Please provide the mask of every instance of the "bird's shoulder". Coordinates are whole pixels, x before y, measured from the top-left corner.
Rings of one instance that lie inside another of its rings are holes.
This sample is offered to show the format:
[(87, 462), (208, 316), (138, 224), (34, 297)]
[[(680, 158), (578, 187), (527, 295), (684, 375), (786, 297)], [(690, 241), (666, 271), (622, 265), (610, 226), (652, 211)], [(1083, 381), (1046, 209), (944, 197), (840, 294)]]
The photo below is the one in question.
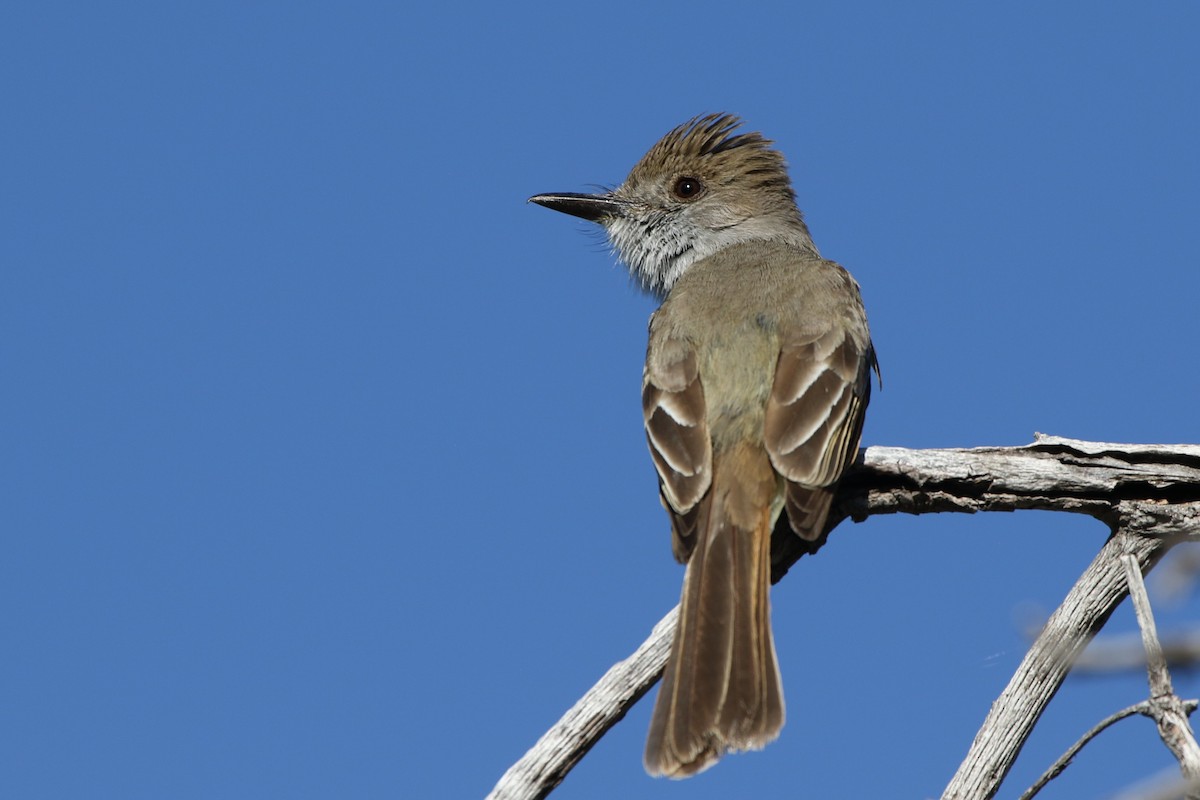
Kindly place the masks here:
[(769, 326), (819, 325), (822, 321), (862, 307), (858, 286), (847, 270), (835, 262), (823, 258), (814, 249), (778, 241), (748, 241), (730, 246), (695, 263), (676, 283), (651, 321), (651, 333), (694, 335), (702, 332), (691, 330), (697, 325), (711, 326), (715, 322), (734, 326), (750, 321)]

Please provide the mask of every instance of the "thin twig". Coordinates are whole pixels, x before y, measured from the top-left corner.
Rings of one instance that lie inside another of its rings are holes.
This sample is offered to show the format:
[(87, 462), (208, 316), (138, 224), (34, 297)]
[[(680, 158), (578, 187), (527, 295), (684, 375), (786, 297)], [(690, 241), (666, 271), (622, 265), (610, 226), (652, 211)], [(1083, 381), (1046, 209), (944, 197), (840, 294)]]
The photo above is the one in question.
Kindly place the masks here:
[(1122, 557), (1132, 603), (1141, 633), (1143, 646), (1146, 655), (1147, 671), (1152, 697), (1160, 697), (1174, 694), (1172, 682), (1163, 651), (1157, 635), (1156, 626), (1140, 568), (1136, 560), (1132, 555), (1127, 554)]
[[(1060, 775), (1086, 745), (1108, 727), (1123, 719), (1136, 714), (1154, 718), (1151, 701), (1145, 700), (1114, 713), (1089, 730), (1074, 744), (1028, 789), (1021, 796), (1018, 800), (1030, 800), (1047, 784)], [(1200, 701), (1192, 699), (1184, 702), (1184, 707), (1189, 714), (1200, 705)]]
[[(1200, 751), (1189, 723), (1187, 707), (1174, 692), (1169, 670), (1157, 634), (1151, 606), (1145, 588), (1140, 567), (1132, 555), (1122, 556), (1130, 593), (1146, 653), (1148, 679), (1151, 691), (1150, 706), (1151, 713), (1157, 724), (1160, 736), (1179, 762), (1183, 777), (1194, 784), (1200, 779)], [(1191, 800), (1200, 800), (1200, 788), (1191, 788), (1186, 796)]]

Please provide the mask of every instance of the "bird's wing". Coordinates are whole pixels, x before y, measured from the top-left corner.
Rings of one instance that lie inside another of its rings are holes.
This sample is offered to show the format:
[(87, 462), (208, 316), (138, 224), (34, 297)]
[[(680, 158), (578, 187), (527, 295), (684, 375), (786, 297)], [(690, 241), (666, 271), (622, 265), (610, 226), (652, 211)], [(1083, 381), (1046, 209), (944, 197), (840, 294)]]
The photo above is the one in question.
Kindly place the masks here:
[(807, 330), (784, 337), (765, 414), (764, 442), (774, 468), (788, 480), (786, 504), (791, 525), (797, 534), (809, 540), (819, 538), (832, 497), (831, 489), (856, 454), (870, 391), (869, 372), (875, 358), (868, 338), (862, 345), (846, 325), (834, 325), (818, 332)]
[(677, 337), (655, 336), (652, 331), (653, 344), (644, 369), (642, 399), (645, 428), (652, 457), (658, 473), (662, 500), (671, 513), (674, 551), (679, 561), (686, 561), (695, 545), (696, 510), (712, 481), (712, 445), (707, 423), (704, 390), (699, 376), (696, 353), (690, 342)]

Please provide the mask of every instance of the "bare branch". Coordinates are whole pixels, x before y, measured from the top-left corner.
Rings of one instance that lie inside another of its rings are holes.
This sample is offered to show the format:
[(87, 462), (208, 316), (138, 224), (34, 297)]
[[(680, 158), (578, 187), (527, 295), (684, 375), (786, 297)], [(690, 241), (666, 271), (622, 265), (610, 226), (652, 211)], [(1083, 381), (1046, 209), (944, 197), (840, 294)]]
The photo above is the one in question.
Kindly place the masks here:
[[(1035, 443), (1023, 447), (927, 450), (880, 447), (867, 448), (843, 480), (824, 535), (847, 517), (860, 521), (876, 514), (997, 511), (1036, 509), (1086, 513), (1111, 526), (1137, 532), (1143, 568), (1150, 565), (1181, 537), (1200, 535), (1200, 445), (1132, 445), (1085, 442), (1039, 435)], [(530, 800), (547, 796), (585, 752), (645, 694), (661, 674), (673, 633), (674, 611), (664, 619), (634, 655), (613, 667), (496, 785), (488, 800)], [(1099, 603), (1086, 602), (1073, 590), (1041, 636), (1025, 662), (1032, 662), (1023, 679), (1040, 685), (1041, 701), (1023, 714), (1030, 728), (1060, 683), (1067, 664), (1123, 598), (1126, 585), (1113, 556), (1093, 575), (1086, 573), (1103, 594)], [(774, 578), (778, 581), (798, 558), (818, 548), (790, 534), (785, 523), (775, 533), (772, 556)], [(1012, 762), (992, 754), (971, 768), (994, 780), (994, 786), (985, 780), (980, 791), (945, 797), (991, 797)], [(1013, 760), (1029, 731), (1017, 738), (1006, 738)]]
[[(1151, 701), (1145, 700), (1115, 713), (1106, 718), (1089, 730), (1074, 744), (1028, 789), (1021, 796), (1018, 800), (1031, 800), (1045, 785), (1062, 773), (1084, 747), (1093, 739), (1110, 726), (1123, 719), (1138, 714), (1152, 718)], [(1195, 699), (1184, 701), (1184, 706), (1188, 713), (1195, 710), (1200, 703)]]
[(632, 655), (612, 667), (537, 743), (528, 753), (508, 770), (486, 800), (539, 800), (551, 792), (582, 757), (653, 685), (661, 675), (670, 647), (678, 613), (678, 606), (656, 624), (649, 637)]
[[(1152, 611), (1142, 578), (1142, 573), (1132, 555), (1122, 559), (1146, 653), (1147, 669), (1151, 693), (1151, 712), (1157, 724), (1160, 736), (1179, 761), (1183, 777), (1194, 784), (1200, 778), (1200, 750), (1194, 737), (1183, 701), (1175, 694), (1161, 645), (1158, 640)], [(1189, 800), (1200, 800), (1200, 791), (1194, 789), (1188, 792)]]
[[(1119, 524), (1155, 536), (1185, 535), (1200, 529), (1200, 445), (1135, 445), (1088, 442), (1038, 434), (1036, 441), (1028, 446), (914, 450), (886, 447), (868, 447), (842, 481), (826, 533), (848, 516), (858, 522), (875, 515), (897, 513), (1008, 511), (1027, 509), (1084, 513), (1099, 519), (1115, 531)], [(773, 548), (773, 574), (777, 581), (798, 558), (814, 548), (789, 534), (778, 525)]]
[(1123, 499), (1116, 501), (1110, 511), (1094, 514), (1110, 521), (1116, 531), (1070, 592), (1037, 638), (1001, 696), (996, 700), (962, 764), (943, 794), (943, 800), (986, 800), (993, 797), (1048, 703), (1057, 691), (1078, 654), (1129, 592), (1122, 556), (1132, 556), (1140, 573), (1148, 571), (1172, 546), (1187, 537), (1200, 535), (1200, 503), (1193, 499), (1187, 487), (1170, 487), (1171, 497), (1186, 499), (1180, 505), (1163, 499)]
[(1102, 626), (1127, 594), (1127, 586), (1120, 558), (1127, 553), (1133, 554), (1142, 568), (1150, 567), (1165, 552), (1170, 543), (1166, 540), (1118, 534), (1109, 539), (1044, 627), (992, 708), (976, 736), (967, 756), (943, 793), (942, 800), (982, 800), (993, 797), (1044, 710), (1063, 682), (1075, 657)]

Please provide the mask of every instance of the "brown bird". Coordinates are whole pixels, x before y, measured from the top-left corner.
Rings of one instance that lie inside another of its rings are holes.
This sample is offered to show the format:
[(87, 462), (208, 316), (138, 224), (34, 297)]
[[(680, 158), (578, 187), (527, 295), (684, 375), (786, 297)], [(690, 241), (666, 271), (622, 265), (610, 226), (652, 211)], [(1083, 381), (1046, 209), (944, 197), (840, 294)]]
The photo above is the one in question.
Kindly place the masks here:
[(684, 777), (708, 768), (725, 752), (761, 748), (778, 736), (786, 715), (769, 614), (770, 540), (775, 521), (785, 508), (794, 534), (811, 541), (821, 537), (837, 481), (856, 454), (870, 392), (870, 370), (878, 367), (857, 282), (839, 264), (821, 258), (796, 203), (783, 157), (759, 133), (738, 133), (738, 117), (719, 113), (690, 120), (667, 134), (639, 161), (619, 188), (599, 194), (539, 194), (530, 201), (604, 225), (614, 249), (646, 290), (664, 300), (651, 319), (642, 395), (645, 427), (664, 505), (670, 515), (674, 555), (687, 564), (678, 625), (650, 726), (644, 764), (650, 774)]

